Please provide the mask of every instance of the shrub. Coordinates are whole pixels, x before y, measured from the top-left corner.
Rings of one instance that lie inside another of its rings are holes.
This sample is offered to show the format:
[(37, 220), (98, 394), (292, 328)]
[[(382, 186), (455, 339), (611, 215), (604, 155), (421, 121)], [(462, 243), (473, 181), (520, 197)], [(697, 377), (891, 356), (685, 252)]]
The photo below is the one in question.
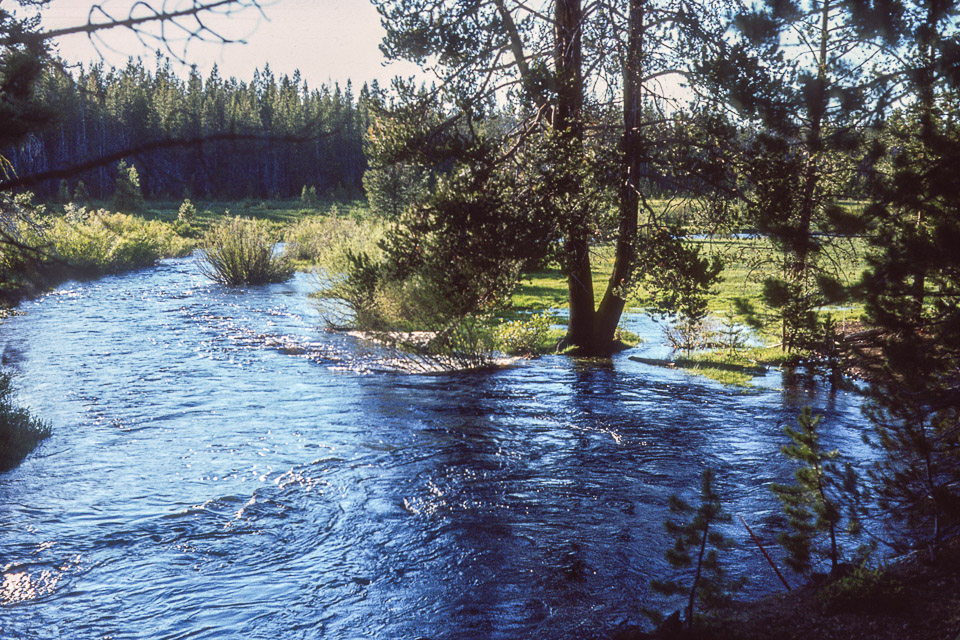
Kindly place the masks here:
[(79, 207), (70, 218), (54, 218), (47, 222), (43, 237), (55, 256), (70, 268), (95, 274), (145, 267), (155, 264), (160, 258), (184, 255), (191, 249), (190, 244), (178, 236), (170, 226), (157, 221), (148, 221), (125, 214), (112, 213), (102, 210), (91, 213)]
[(81, 179), (77, 184), (74, 190), (73, 197), (73, 201), (77, 203), (83, 204), (87, 203), (90, 199), (90, 197), (84, 182)]
[(851, 465), (847, 464), (842, 467), (838, 464), (839, 450), (826, 451), (820, 446), (818, 428), (823, 416), (814, 414), (809, 407), (804, 407), (798, 419), (799, 430), (786, 426), (784, 430), (791, 442), (781, 448), (782, 455), (801, 464), (794, 474), (794, 483), (789, 485), (773, 483), (770, 488), (782, 504), (787, 517), (789, 529), (778, 536), (778, 540), (788, 554), (786, 562), (797, 573), (809, 572), (821, 558), (830, 560), (832, 572), (838, 569), (845, 557), (840, 538), (845, 533), (854, 537), (860, 533), (858, 479)]
[(545, 314), (536, 314), (524, 319), (520, 319), (501, 323), (495, 330), (494, 334), (497, 347), (505, 353), (516, 355), (529, 355), (538, 353), (542, 348), (543, 344), (547, 337), (552, 324), (552, 319)]
[(118, 174), (115, 183), (114, 204), (115, 210), (127, 212), (139, 212), (143, 210), (144, 200), (141, 190), (139, 175), (134, 165), (128, 166), (125, 161), (120, 160), (117, 167)]
[(903, 586), (901, 582), (880, 568), (871, 569), (864, 566), (857, 566), (849, 574), (826, 585), (817, 593), (816, 598), (827, 615), (844, 612), (879, 612), (895, 608), (902, 602)]
[(363, 253), (378, 259), (381, 253), (377, 246), (383, 234), (383, 227), (377, 224), (332, 216), (315, 216), (302, 219), (284, 232), (285, 254), (289, 259), (308, 262), (318, 267), (330, 275), (344, 274), (352, 267), (349, 256)]
[(15, 405), (13, 401), (13, 392), (10, 376), (5, 373), (0, 373), (0, 472), (14, 468), (36, 447), (38, 443), (50, 435), (50, 426), (31, 416), (28, 411)]
[(706, 608), (714, 608), (728, 604), (733, 592), (742, 588), (746, 578), (731, 579), (724, 570), (720, 560), (720, 553), (733, 547), (734, 543), (718, 530), (719, 526), (730, 521), (730, 515), (724, 510), (714, 483), (715, 475), (713, 469), (707, 468), (702, 473), (699, 505), (695, 507), (686, 503), (675, 494), (670, 496), (670, 510), (678, 519), (667, 519), (664, 524), (667, 531), (674, 540), (674, 545), (666, 551), (665, 555), (672, 568), (694, 572), (689, 581), (655, 579), (650, 582), (652, 590), (667, 595), (684, 594), (687, 599), (685, 620), (687, 629), (693, 627), (695, 602), (699, 600)]
[(59, 204), (65, 204), (69, 202), (71, 197), (69, 186), (65, 179), (61, 179), (58, 186), (58, 190), (56, 196), (56, 202)]
[(316, 187), (312, 186), (308, 187), (304, 185), (301, 192), (301, 202), (308, 206), (315, 206), (318, 202), (318, 197)]
[(274, 252), (274, 243), (270, 236), (269, 227), (265, 221), (234, 217), (225, 220), (210, 229), (205, 235), (202, 242), (204, 260), (201, 264), (204, 274), (217, 282), (230, 286), (245, 284), (261, 284), (286, 281), (292, 274), (292, 269), (285, 258), (276, 256)]

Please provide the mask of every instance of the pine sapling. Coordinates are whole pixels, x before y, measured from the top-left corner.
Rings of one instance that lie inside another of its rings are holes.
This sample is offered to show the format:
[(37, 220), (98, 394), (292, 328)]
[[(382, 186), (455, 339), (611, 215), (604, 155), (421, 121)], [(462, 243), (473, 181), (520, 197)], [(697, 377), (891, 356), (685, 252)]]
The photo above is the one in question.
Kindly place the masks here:
[(861, 529), (856, 510), (847, 499), (857, 497), (857, 476), (849, 463), (841, 469), (837, 462), (840, 452), (836, 450), (825, 451), (821, 448), (817, 431), (823, 415), (814, 415), (809, 407), (804, 407), (798, 419), (799, 430), (786, 426), (784, 430), (792, 442), (780, 448), (783, 454), (802, 465), (794, 472), (794, 484), (772, 484), (770, 488), (783, 505), (789, 530), (781, 533), (777, 539), (789, 555), (785, 561), (797, 573), (807, 573), (820, 559), (830, 559), (831, 570), (835, 571), (844, 559), (840, 538), (845, 529), (847, 534), (858, 535)]
[(729, 601), (731, 594), (743, 585), (745, 579), (729, 580), (721, 565), (719, 553), (734, 546), (732, 541), (715, 529), (716, 525), (731, 521), (730, 515), (723, 510), (719, 496), (714, 486), (714, 470), (707, 468), (701, 476), (700, 503), (696, 509), (675, 495), (670, 496), (670, 511), (678, 516), (677, 520), (669, 519), (665, 521), (665, 528), (674, 539), (674, 546), (666, 551), (665, 556), (672, 567), (679, 569), (693, 569), (692, 581), (688, 586), (681, 580), (652, 580), (651, 585), (654, 591), (668, 595), (687, 593), (686, 620), (687, 629), (692, 627), (695, 603), (698, 599), (707, 608), (717, 607)]

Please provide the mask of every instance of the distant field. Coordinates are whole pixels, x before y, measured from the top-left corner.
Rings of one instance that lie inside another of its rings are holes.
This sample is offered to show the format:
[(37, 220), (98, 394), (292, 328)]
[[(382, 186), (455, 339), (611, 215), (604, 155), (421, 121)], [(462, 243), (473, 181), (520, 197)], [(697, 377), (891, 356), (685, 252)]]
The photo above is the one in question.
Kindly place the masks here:
[[(229, 215), (268, 220), (280, 226), (291, 224), (307, 216), (336, 214), (341, 216), (362, 217), (369, 215), (369, 209), (365, 200), (361, 199), (339, 200), (331, 198), (320, 198), (316, 204), (306, 205), (297, 198), (284, 200), (211, 201), (201, 200), (192, 200), (197, 212), (196, 219), (196, 226), (204, 230), (229, 211)], [(143, 216), (149, 220), (153, 219), (171, 222), (176, 220), (181, 201), (148, 201)]]
[[(719, 255), (724, 263), (723, 279), (708, 303), (711, 314), (733, 316), (738, 297), (759, 304), (763, 279), (775, 275), (774, 249), (768, 239), (729, 236), (692, 239), (687, 242), (701, 246), (705, 256)], [(308, 216), (331, 215), (361, 219), (371, 215), (364, 199), (340, 200), (328, 197), (319, 199), (315, 204), (307, 205), (297, 198), (284, 200), (215, 201), (193, 200), (197, 212), (194, 225), (200, 234), (225, 214), (268, 220), (275, 224), (278, 231)], [(511, 300), (514, 311), (541, 311), (566, 308), (568, 296), (566, 280), (558, 268), (550, 268), (527, 274)], [(844, 285), (850, 285), (857, 281), (866, 266), (865, 260), (866, 246), (863, 240), (835, 239), (825, 244), (825, 261)], [(593, 282), (596, 304), (600, 302), (613, 266), (613, 243), (602, 243), (592, 248)], [(143, 215), (147, 220), (175, 221), (181, 201), (149, 201)], [(649, 204), (661, 212), (669, 211), (674, 219), (687, 220), (694, 215), (694, 205), (681, 201), (654, 200)], [(863, 309), (856, 304), (841, 309), (823, 310), (833, 314), (838, 321), (858, 319)], [(638, 298), (628, 299), (628, 309), (642, 311)], [(843, 203), (851, 209), (859, 207), (859, 202)]]
[[(689, 243), (700, 245), (705, 255), (720, 255), (724, 263), (723, 279), (708, 303), (711, 314), (734, 315), (735, 299), (743, 298), (758, 304), (761, 299), (763, 279), (776, 275), (776, 269), (772, 261), (774, 249), (768, 240), (760, 238), (719, 238), (689, 240)], [(516, 309), (542, 310), (567, 307), (567, 282), (558, 269), (549, 269), (527, 274), (511, 301)], [(844, 285), (852, 285), (857, 281), (865, 268), (866, 245), (863, 240), (838, 239), (826, 245), (824, 252), (834, 274)], [(613, 245), (600, 245), (593, 249), (593, 280), (596, 302), (601, 299), (613, 266)], [(838, 321), (858, 319), (863, 309), (857, 304), (852, 304), (848, 308), (829, 310)], [(628, 307), (639, 311), (637, 299), (628, 299)]]

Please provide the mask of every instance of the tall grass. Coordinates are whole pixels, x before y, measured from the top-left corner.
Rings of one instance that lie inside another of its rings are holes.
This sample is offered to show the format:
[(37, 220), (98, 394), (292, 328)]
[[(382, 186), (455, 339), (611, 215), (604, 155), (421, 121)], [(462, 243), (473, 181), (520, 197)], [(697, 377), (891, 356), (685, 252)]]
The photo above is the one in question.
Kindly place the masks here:
[(230, 286), (247, 284), (254, 285), (286, 281), (292, 274), (292, 268), (285, 258), (275, 254), (269, 224), (264, 221), (234, 217), (222, 221), (208, 230), (202, 241), (203, 262), (201, 268), (205, 275), (217, 282)]
[(50, 426), (31, 416), (29, 412), (14, 403), (10, 375), (0, 372), (0, 472), (14, 468), (36, 447), (38, 443), (50, 435)]

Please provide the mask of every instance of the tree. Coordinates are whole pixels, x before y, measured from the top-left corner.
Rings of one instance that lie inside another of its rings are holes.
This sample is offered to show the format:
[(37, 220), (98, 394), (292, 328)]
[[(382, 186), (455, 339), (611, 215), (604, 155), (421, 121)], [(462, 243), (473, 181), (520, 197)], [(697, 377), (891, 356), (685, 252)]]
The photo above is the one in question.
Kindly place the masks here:
[[(584, 11), (579, 0), (556, 0), (547, 14), (519, 2), (495, 0), (437, 6), (423, 1), (377, 0), (387, 35), (382, 49), (391, 57), (412, 59), (437, 71), (441, 83), (435, 92), (442, 106), (436, 134), (458, 128), (465, 143), (455, 150), (460, 172), (509, 172), (532, 186), (529, 197), (540, 197), (546, 217), (541, 225), (556, 237), (554, 257), (567, 277), (570, 314), (566, 341), (587, 353), (609, 353), (634, 269), (642, 189), (655, 153), (647, 143), (643, 106), (656, 101), (658, 81), (683, 66), (683, 47), (705, 37), (714, 14), (707, 5), (688, 6), (683, 0), (600, 2)], [(600, 173), (592, 171), (610, 135), (601, 128), (591, 129), (591, 117), (603, 112), (611, 102), (621, 109), (614, 131), (616, 172), (602, 168), (616, 192), (616, 250), (613, 272), (596, 307), (590, 253), (598, 210), (605, 205), (590, 196)], [(494, 160), (493, 166), (472, 166), (470, 148), (495, 149), (479, 156)], [(506, 116), (497, 106), (498, 96), (504, 96), (517, 107)], [(406, 146), (434, 142), (430, 133), (407, 141)], [(539, 164), (520, 164), (519, 158), (541, 157)], [(588, 85), (606, 87), (606, 94), (586, 90)]]
[(952, 1), (903, 0), (884, 8), (865, 2), (856, 5), (863, 30), (891, 50), (883, 78), (888, 95), (901, 98), (892, 114), (887, 112), (870, 150), (866, 184), (874, 199), (866, 212), (875, 229), (864, 289), (869, 321), (882, 330), (879, 357), (874, 360), (868, 411), (882, 456), (871, 475), (879, 484), (879, 500), (890, 516), (891, 532), (899, 546), (923, 546), (935, 554), (944, 540), (960, 531), (960, 426), (960, 256), (955, 249), (960, 238), (960, 197), (955, 186), (955, 168), (960, 160), (960, 127), (956, 105), (960, 83), (960, 53), (957, 22), (960, 6)]
[(139, 175), (134, 165), (128, 165), (122, 159), (117, 166), (117, 175), (115, 183), (114, 206), (118, 212), (141, 212), (144, 206), (144, 199), (141, 191)]
[(382, 216), (390, 220), (398, 220), (402, 212), (409, 206), (425, 195), (429, 190), (430, 177), (428, 172), (413, 166), (398, 163), (384, 166), (368, 168), (362, 178), (363, 187), (372, 210)]
[[(781, 448), (783, 455), (801, 465), (794, 473), (794, 484), (787, 485), (774, 483), (769, 487), (781, 502), (788, 519), (789, 530), (778, 535), (780, 543), (788, 553), (787, 564), (798, 573), (808, 572), (820, 558), (828, 558), (834, 572), (845, 558), (840, 539), (842, 534), (859, 535), (861, 528), (859, 517), (854, 507), (857, 503), (857, 477), (849, 463), (842, 470), (836, 461), (839, 457), (838, 450), (824, 451), (820, 445), (817, 430), (823, 415), (814, 415), (810, 407), (804, 407), (798, 419), (799, 431), (788, 426), (783, 429), (792, 442)], [(821, 539), (825, 535), (829, 542), (824, 544)]]
[(740, 117), (746, 126), (733, 160), (738, 165), (749, 221), (777, 247), (779, 275), (763, 281), (764, 302), (777, 312), (784, 351), (813, 346), (820, 333), (816, 308), (837, 301), (844, 291), (837, 281), (836, 259), (828, 253), (836, 247), (824, 239), (861, 232), (859, 220), (840, 205), (854, 177), (864, 124), (878, 98), (871, 78), (862, 72), (880, 49), (860, 34), (850, 4), (833, 0), (769, 2), (744, 7), (732, 18), (736, 36), (709, 50), (699, 66), (704, 91)]
[(716, 529), (717, 525), (729, 522), (731, 517), (723, 510), (719, 495), (714, 487), (715, 473), (709, 468), (702, 472), (699, 506), (695, 509), (676, 495), (670, 496), (670, 511), (680, 517), (690, 518), (685, 520), (665, 520), (666, 531), (674, 538), (674, 546), (666, 552), (666, 559), (676, 569), (687, 569), (693, 566), (693, 577), (689, 587), (678, 581), (652, 580), (651, 587), (656, 591), (669, 595), (687, 593), (686, 620), (687, 629), (692, 628), (695, 603), (698, 599), (707, 607), (716, 607), (728, 601), (730, 592), (739, 589), (745, 580), (732, 580), (725, 574), (718, 553), (731, 547), (731, 541)]

